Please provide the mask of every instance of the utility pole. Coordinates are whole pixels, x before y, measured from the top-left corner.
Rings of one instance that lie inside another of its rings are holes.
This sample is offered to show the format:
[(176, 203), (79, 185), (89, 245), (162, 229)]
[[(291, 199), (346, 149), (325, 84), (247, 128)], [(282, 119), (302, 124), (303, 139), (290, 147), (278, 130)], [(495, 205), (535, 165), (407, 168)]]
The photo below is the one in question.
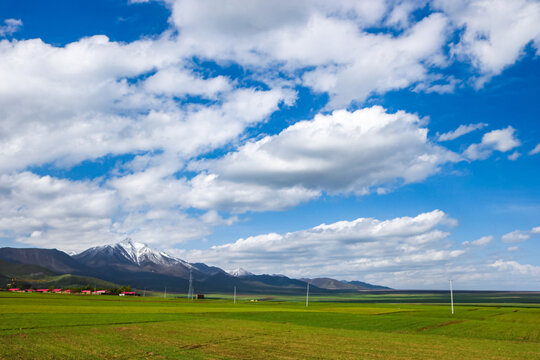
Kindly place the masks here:
[(166, 286), (165, 288), (164, 293), (164, 298), (166, 298), (167, 290)]
[(234, 290), (233, 303), (236, 304), (236, 286), (234, 286)]
[(189, 287), (188, 294), (188, 299), (193, 300), (193, 292), (194, 292), (193, 288), (192, 273), (192, 269), (190, 269)]
[(308, 307), (309, 303), (309, 281), (307, 284), (306, 300), (306, 307)]
[(453, 316), (454, 313), (453, 296), (453, 288), (452, 286), (453, 280), (450, 280), (450, 287), (451, 303), (451, 312)]

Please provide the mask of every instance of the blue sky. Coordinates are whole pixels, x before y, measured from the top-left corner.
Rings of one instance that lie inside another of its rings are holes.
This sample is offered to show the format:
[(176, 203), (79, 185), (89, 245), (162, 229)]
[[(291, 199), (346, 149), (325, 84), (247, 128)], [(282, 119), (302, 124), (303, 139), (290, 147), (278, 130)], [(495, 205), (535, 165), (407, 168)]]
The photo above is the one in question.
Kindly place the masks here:
[(371, 282), (399, 288), (444, 288), (452, 277), (457, 288), (540, 290), (540, 128), (538, 124), (540, 83), (540, 4), (536, 1), (353, 1), (230, 1), (204, 0), (52, 2), (34, 0), (0, 2), (0, 238), (3, 246), (43, 247), (74, 251), (131, 238), (193, 262), (200, 261), (230, 269), (241, 267), (256, 273), (280, 273), (295, 277), (330, 277)]

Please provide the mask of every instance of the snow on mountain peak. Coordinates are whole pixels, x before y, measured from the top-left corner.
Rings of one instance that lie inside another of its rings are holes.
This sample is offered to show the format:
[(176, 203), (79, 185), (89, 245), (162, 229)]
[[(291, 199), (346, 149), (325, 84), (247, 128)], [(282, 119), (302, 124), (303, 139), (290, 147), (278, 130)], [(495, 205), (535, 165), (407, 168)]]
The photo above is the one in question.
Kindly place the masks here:
[(183, 262), (163, 252), (155, 250), (151, 248), (146, 244), (132, 241), (130, 238), (127, 238), (122, 241), (118, 243), (114, 246), (122, 252), (125, 257), (139, 265), (144, 261), (147, 261), (159, 264), (169, 264), (175, 262)]
[(235, 269), (226, 271), (231, 275), (236, 277), (249, 276), (254, 274), (250, 272), (240, 267)]

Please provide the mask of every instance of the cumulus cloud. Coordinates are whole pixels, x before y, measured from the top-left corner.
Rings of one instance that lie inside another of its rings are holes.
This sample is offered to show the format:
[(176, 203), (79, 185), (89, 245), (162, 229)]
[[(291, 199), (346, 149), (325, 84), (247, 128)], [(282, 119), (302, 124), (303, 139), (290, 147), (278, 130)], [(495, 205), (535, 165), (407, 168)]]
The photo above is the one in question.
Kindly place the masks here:
[[(438, 172), (443, 164), (461, 160), (458, 155), (429, 141), (424, 123), (418, 116), (401, 111), (393, 114), (387, 112), (381, 107), (376, 106), (352, 112), (338, 110), (329, 115), (317, 115), (313, 120), (298, 122), (278, 134), (247, 143), (235, 151), (221, 158), (190, 163), (191, 170), (208, 172), (191, 183), (196, 191), (206, 194), (208, 198), (214, 193), (219, 194), (213, 203), (218, 204), (222, 198), (235, 194), (238, 201), (258, 201), (247, 189), (253, 187), (277, 194), (282, 191), (288, 191), (298, 196), (284, 197), (287, 204), (303, 198), (310, 198), (323, 191), (331, 194), (350, 193), (361, 195), (398, 185), (421, 181)], [(216, 187), (220, 191), (209, 191), (210, 187)], [(238, 184), (239, 190), (233, 190), (233, 184)]]
[(226, 267), (241, 266), (257, 273), (282, 273), (286, 275), (298, 277), (305, 276), (327, 276), (331, 274), (340, 278), (357, 279), (360, 274), (411, 270), (420, 267), (429, 267), (463, 255), (465, 251), (451, 249), (447, 240), (448, 233), (438, 229), (442, 225), (455, 225), (455, 221), (438, 209), (415, 217), (403, 217), (383, 221), (371, 218), (361, 218), (351, 221), (342, 221), (331, 224), (322, 224), (310, 229), (282, 234), (272, 233), (240, 239), (235, 242), (213, 247), (203, 250), (195, 250), (177, 253), (185, 257), (190, 261), (202, 261)]
[(438, 140), (441, 141), (446, 141), (453, 140), (476, 130), (478, 130), (483, 128), (488, 125), (485, 123), (476, 123), (478, 124), (460, 125), (456, 130), (441, 134), (439, 135)]
[(0, 37), (3, 37), (7, 35), (11, 35), (19, 30), (19, 29), (23, 24), (21, 20), (19, 19), (7, 19), (5, 20), (4, 21), (4, 25), (0, 25)]
[(445, 12), (457, 28), (463, 28), (459, 41), (451, 47), (453, 54), (459, 58), (469, 60), (482, 74), (476, 83), (479, 87), (492, 76), (499, 74), (507, 67), (517, 61), (524, 52), (525, 47), (531, 43), (537, 48), (537, 55), (540, 48), (540, 3), (533, 0), (497, 0), (493, 1), (479, 0), (434, 0), (433, 5)]
[(443, 62), (441, 49), (446, 40), (448, 31), (446, 17), (439, 13), (433, 14), (410, 26), (406, 20), (416, 6), (409, 6), (404, 3), (389, 16), (389, 24), (404, 28), (403, 34), (397, 35), (370, 33), (364, 29), (381, 24), (390, 9), (386, 1), (359, 2), (355, 1), (274, 1), (270, 4), (264, 1), (234, 1), (225, 3), (218, 1), (171, 0), (173, 22), (182, 34), (181, 43), (187, 51), (202, 57), (222, 61), (233, 61), (252, 69), (263, 79), (274, 76), (263, 71), (270, 65), (292, 75), (299, 70), (301, 75), (306, 68), (313, 68), (302, 75), (302, 83), (320, 92), (327, 92), (331, 97), (329, 107), (336, 108), (347, 106), (351, 101), (364, 101), (370, 94), (403, 88), (426, 78), (431, 66)]
[[(51, 162), (61, 166), (71, 166), (87, 159), (95, 159), (108, 154), (121, 154), (143, 151), (167, 151), (188, 156), (193, 156), (236, 139), (250, 125), (263, 121), (284, 102), (294, 103), (295, 93), (281, 88), (262, 90), (234, 87), (226, 77), (201, 78), (179, 61), (181, 53), (168, 39), (136, 41), (128, 44), (112, 42), (104, 36), (95, 36), (61, 47), (54, 47), (39, 40), (13, 41), (0, 43), (0, 114), (3, 120), (0, 134), (3, 144), (0, 154), (0, 170), (7, 171)], [(213, 102), (209, 105), (195, 104), (180, 106), (173, 98), (187, 94), (212, 98)], [(132, 82), (127, 80), (157, 69), (161, 69), (144, 81)]]
[(521, 143), (515, 135), (515, 129), (510, 126), (504, 129), (494, 130), (483, 135), (481, 143), (470, 145), (464, 152), (464, 156), (471, 160), (487, 159), (494, 151), (506, 152), (515, 148), (521, 145)]
[[(428, 78), (429, 64), (442, 63), (441, 46), (446, 41), (446, 18), (440, 14), (433, 14), (416, 24), (399, 37), (394, 38), (388, 35), (359, 35), (352, 43), (348, 43), (332, 52), (340, 55), (327, 64), (305, 74), (303, 78), (305, 84), (320, 92), (327, 92), (331, 97), (329, 106), (334, 108), (345, 106), (352, 101), (363, 101), (370, 95), (374, 93), (383, 93), (395, 89), (401, 89)], [(345, 34), (340, 34), (341, 31), (331, 29), (335, 37), (344, 39)], [(301, 51), (302, 47), (300, 43), (296, 51)]]
[[(302, 76), (302, 83), (316, 90), (330, 94), (329, 108), (345, 107), (353, 101), (362, 102), (370, 95), (407, 87), (416, 84), (416, 89), (429, 92), (452, 92), (458, 80), (452, 79), (446, 84), (430, 84), (439, 70), (455, 59), (472, 63), (480, 73), (476, 77), (478, 86), (518, 60), (526, 45), (532, 42), (539, 49), (540, 38), (538, 26), (540, 15), (539, 4), (531, 0), (464, 1), (435, 0), (430, 5), (436, 11), (417, 21), (411, 21), (413, 12), (426, 5), (426, 1), (401, 1), (397, 2), (377, 1), (364, 2), (350, 1), (273, 1), (271, 5), (261, 0), (253, 1), (238, 0), (225, 3), (214, 0), (167, 0), (172, 9), (171, 21), (182, 34), (181, 43), (186, 51), (198, 56), (223, 62), (233, 61), (251, 69), (264, 78), (275, 76), (261, 71), (271, 65), (292, 75), (295, 71), (309, 69)], [(459, 41), (451, 45), (450, 59), (443, 49), (455, 31), (461, 31)], [(394, 34), (370, 32), (370, 27), (387, 27), (401, 30)]]

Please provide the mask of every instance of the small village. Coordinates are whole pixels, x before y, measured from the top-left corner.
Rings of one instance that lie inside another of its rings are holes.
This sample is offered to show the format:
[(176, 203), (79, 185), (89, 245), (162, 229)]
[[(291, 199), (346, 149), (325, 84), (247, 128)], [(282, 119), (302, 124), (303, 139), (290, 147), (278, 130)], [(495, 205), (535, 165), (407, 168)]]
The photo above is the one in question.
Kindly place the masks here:
[(107, 295), (130, 296), (139, 296), (141, 295), (133, 291), (123, 291), (107, 290), (103, 289), (97, 290), (72, 289), (52, 288), (40, 288), (36, 289), (28, 288), (30, 289), (14, 288), (9, 288), (8, 291), (14, 293), (34, 293), (67, 294), (90, 295)]

